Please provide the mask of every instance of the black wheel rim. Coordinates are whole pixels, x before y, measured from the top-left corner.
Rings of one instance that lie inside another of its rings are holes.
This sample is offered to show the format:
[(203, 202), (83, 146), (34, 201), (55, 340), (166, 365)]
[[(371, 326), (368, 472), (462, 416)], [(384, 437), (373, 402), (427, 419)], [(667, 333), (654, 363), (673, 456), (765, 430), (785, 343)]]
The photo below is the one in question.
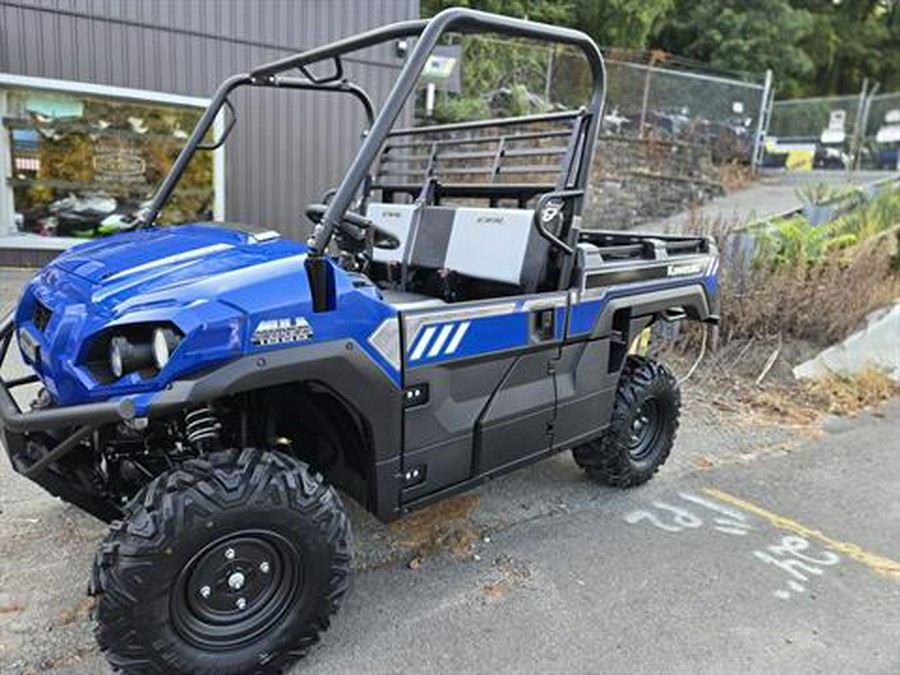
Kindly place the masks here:
[(655, 398), (647, 398), (636, 411), (632, 421), (631, 434), (628, 449), (629, 455), (633, 461), (645, 461), (653, 456), (656, 451), (663, 424), (662, 413), (659, 403)]
[(206, 650), (231, 650), (256, 639), (279, 623), (295, 602), (302, 584), (303, 564), (297, 549), (285, 538), (274, 532), (253, 530), (234, 533), (210, 543), (194, 556), (179, 574), (171, 600), (171, 612), (174, 626), (185, 639)]

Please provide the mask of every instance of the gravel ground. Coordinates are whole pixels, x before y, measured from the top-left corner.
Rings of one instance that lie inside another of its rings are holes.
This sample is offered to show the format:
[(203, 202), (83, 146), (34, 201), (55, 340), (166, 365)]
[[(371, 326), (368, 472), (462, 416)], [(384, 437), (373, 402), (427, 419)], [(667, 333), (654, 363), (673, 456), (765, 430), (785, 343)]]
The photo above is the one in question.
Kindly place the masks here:
[[(0, 461), (0, 673), (64, 672), (68, 673), (107, 672), (94, 646), (88, 617), (90, 609), (85, 593), (90, 562), (105, 529), (103, 524), (48, 495), (13, 472), (5, 458)], [(474, 543), (529, 524), (591, 509), (605, 493), (586, 480), (566, 453), (494, 481), (481, 489), (429, 508), (387, 527), (355, 506), (350, 505), (357, 550), (355, 565), (362, 570), (409, 566), (416, 568), (429, 559), (449, 560), (470, 559)], [(764, 453), (782, 454), (808, 439), (811, 428), (746, 423), (738, 416), (709, 408), (704, 392), (692, 390), (690, 381), (685, 388), (682, 429), (671, 459), (661, 472), (658, 481), (665, 482), (726, 466), (747, 463)], [(0, 269), (0, 306), (11, 305), (29, 273)]]

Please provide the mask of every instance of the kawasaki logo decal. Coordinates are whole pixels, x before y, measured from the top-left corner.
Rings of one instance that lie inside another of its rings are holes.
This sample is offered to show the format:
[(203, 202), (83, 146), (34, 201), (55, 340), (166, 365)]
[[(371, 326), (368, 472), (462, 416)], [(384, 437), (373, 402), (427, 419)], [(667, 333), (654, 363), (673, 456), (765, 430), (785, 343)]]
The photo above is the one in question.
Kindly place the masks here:
[(704, 263), (688, 263), (686, 264), (674, 264), (668, 265), (667, 276), (682, 276), (698, 274), (702, 272), (704, 268)]
[(252, 335), (252, 343), (259, 346), (306, 341), (313, 337), (313, 331), (307, 320), (301, 316), (265, 320), (261, 321), (257, 326)]

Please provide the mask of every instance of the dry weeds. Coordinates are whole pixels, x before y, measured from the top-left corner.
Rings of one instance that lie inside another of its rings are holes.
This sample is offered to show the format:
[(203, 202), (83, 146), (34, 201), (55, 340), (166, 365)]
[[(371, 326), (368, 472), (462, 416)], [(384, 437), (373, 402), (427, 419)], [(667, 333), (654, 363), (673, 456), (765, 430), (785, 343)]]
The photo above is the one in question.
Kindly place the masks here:
[[(830, 376), (814, 382), (799, 382), (793, 379), (792, 366), (808, 355), (808, 345), (790, 354), (790, 362), (782, 353), (769, 376), (760, 385), (755, 382), (760, 363), (771, 351), (771, 344), (763, 342), (734, 343), (708, 358), (691, 381), (687, 390), (692, 406), (705, 407), (730, 424), (788, 427), (816, 435), (822, 429), (818, 423), (828, 414), (853, 416), (867, 410), (875, 410), (892, 397), (900, 394), (900, 385), (893, 382), (884, 371), (874, 368), (868, 368), (855, 377)], [(664, 360), (675, 363), (676, 372), (684, 369), (689, 357), (670, 354), (663, 356)], [(785, 351), (798, 346), (787, 343)]]
[(838, 342), (858, 328), (868, 313), (900, 298), (900, 275), (891, 269), (895, 245), (889, 238), (878, 238), (859, 246), (851, 255), (836, 254), (809, 269), (750, 270), (741, 282), (726, 270), (721, 277), (722, 334), (726, 342), (738, 338), (778, 335), (809, 340), (822, 347)]
[(719, 181), (727, 192), (732, 192), (745, 189), (754, 179), (751, 169), (748, 165), (738, 162), (728, 162), (718, 166)]
[(719, 293), (722, 321), (718, 345), (726, 345), (734, 340), (767, 339), (780, 335), (784, 340), (799, 339), (824, 347), (842, 339), (858, 328), (870, 312), (890, 303), (900, 296), (900, 274), (896, 268), (900, 246), (900, 228), (894, 227), (847, 250), (835, 251), (810, 266), (804, 261), (791, 267), (763, 268), (751, 261), (752, 243), (747, 234), (740, 234), (741, 223), (720, 219), (709, 219), (695, 212), (688, 226), (689, 232), (712, 237), (716, 240), (723, 260), (719, 275)]
[(874, 367), (868, 367), (854, 377), (845, 377), (832, 374), (804, 385), (809, 396), (821, 402), (825, 410), (830, 414), (853, 416), (864, 410), (875, 408), (895, 396), (900, 395), (900, 385), (896, 383), (883, 371)]

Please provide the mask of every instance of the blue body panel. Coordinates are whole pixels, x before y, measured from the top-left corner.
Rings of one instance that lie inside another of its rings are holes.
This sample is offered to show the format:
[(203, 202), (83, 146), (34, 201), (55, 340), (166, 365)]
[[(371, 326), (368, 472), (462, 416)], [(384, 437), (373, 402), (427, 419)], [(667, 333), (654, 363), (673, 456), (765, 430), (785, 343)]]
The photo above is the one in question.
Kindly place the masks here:
[[(407, 346), (405, 363), (408, 369), (492, 353), (525, 348), (531, 343), (530, 314), (522, 302), (509, 302), (510, 310), (504, 313), (478, 318), (441, 319), (434, 321), (425, 321), (415, 335), (408, 336), (410, 342)], [(563, 340), (565, 324), (565, 306), (556, 309), (555, 340)]]
[[(365, 340), (384, 319), (397, 314), (393, 308), (380, 300), (378, 290), (334, 266), (339, 311), (314, 314), (304, 263), (308, 249), (302, 244), (277, 238), (258, 241), (245, 233), (203, 225), (187, 225), (176, 228), (153, 228), (81, 244), (53, 261), (26, 286), (16, 313), (16, 328), (27, 331), (39, 348), (39, 359), (33, 365), (57, 404), (68, 405), (162, 390), (168, 382), (248, 353), (263, 352), (289, 345), (253, 345), (251, 335), (261, 321), (303, 317), (313, 330), (309, 342), (354, 339), (399, 387), (401, 375)], [(169, 362), (154, 378), (131, 372), (115, 383), (99, 384), (88, 370), (84, 361), (93, 337), (112, 326), (171, 321), (185, 335)], [(43, 332), (32, 321), (36, 301), (53, 313)]]
[[(371, 337), (388, 319), (397, 320), (398, 309), (383, 301), (379, 290), (363, 276), (350, 274), (333, 264), (338, 309), (320, 313), (313, 312), (305, 261), (308, 249), (302, 244), (278, 238), (259, 238), (229, 229), (200, 224), (143, 230), (85, 243), (60, 256), (39, 273), (25, 289), (15, 316), (17, 329), (28, 333), (39, 354), (33, 365), (57, 405), (70, 405), (130, 396), (139, 415), (170, 382), (243, 356), (296, 345), (298, 343), (254, 344), (253, 335), (262, 322), (301, 321), (310, 328), (301, 344), (353, 340), (399, 389), (404, 385), (399, 355), (392, 360), (375, 347)], [(416, 313), (419, 329), (396, 342), (405, 345), (404, 365), (406, 369), (528, 348), (534, 344), (528, 299), (506, 297), (487, 302), (502, 308), (484, 316), (470, 310), (481, 303), (464, 303)], [(184, 336), (167, 365), (152, 376), (133, 372), (114, 382), (101, 383), (89, 370), (86, 360), (91, 345), (100, 333), (133, 324), (173, 323)], [(711, 306), (716, 293), (718, 260), (714, 257), (696, 274), (606, 287), (589, 296), (566, 295), (555, 305), (555, 342), (584, 339), (590, 336), (606, 304), (613, 298), (666, 288), (702, 285)], [(52, 312), (42, 331), (34, 322), (36, 302)], [(394, 331), (407, 330), (396, 321)]]

